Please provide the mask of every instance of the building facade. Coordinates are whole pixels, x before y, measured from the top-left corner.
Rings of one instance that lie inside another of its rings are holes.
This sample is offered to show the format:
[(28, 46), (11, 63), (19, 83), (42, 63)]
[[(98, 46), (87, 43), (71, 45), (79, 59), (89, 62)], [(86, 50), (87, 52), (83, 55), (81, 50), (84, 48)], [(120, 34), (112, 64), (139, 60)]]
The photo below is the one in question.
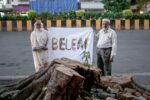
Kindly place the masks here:
[(133, 12), (140, 13), (141, 12), (146, 13), (150, 13), (150, 2), (148, 2), (145, 4), (140, 8), (138, 4), (137, 5), (136, 0), (131, 0), (131, 7), (130, 7)]
[(2, 10), (0, 11), (4, 11), (9, 9), (9, 12), (20, 12), (18, 13), (23, 12), (27, 12), (29, 9), (29, 0), (1, 0), (2, 4), (0, 5), (2, 5), (0, 9)]
[(30, 9), (35, 11), (39, 14), (43, 13), (41, 12), (57, 13), (67, 11), (74, 11), (78, 9), (78, 4), (77, 0), (30, 0)]
[(104, 4), (100, 1), (102, 0), (78, 0), (79, 4), (79, 7), (78, 8), (83, 10), (86, 11), (94, 11), (99, 12), (104, 11)]

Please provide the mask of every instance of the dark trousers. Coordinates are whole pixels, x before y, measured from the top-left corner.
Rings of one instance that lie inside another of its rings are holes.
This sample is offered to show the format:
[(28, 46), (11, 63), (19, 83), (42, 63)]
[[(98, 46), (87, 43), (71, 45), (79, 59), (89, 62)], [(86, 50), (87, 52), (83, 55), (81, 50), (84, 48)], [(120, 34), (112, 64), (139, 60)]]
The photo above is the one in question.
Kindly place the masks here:
[(102, 76), (111, 75), (111, 64), (110, 60), (111, 52), (111, 47), (109, 48), (98, 48), (97, 51), (97, 65), (102, 71)]

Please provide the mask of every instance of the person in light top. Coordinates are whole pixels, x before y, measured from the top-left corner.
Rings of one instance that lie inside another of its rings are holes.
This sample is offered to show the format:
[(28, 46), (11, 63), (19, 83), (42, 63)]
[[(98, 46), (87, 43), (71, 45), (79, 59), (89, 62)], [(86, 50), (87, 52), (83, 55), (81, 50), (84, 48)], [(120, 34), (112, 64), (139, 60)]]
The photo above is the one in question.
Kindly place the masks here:
[(48, 40), (48, 31), (43, 28), (43, 22), (42, 24), (41, 20), (37, 20), (34, 25), (34, 29), (30, 36), (31, 43), (32, 49), (33, 58), (34, 62), (35, 70), (37, 72), (44, 67), (47, 67), (48, 65), (48, 50), (47, 46)]
[(117, 46), (117, 36), (116, 32), (112, 29), (110, 27), (110, 20), (106, 18), (105, 17), (102, 21), (102, 29), (95, 35), (98, 37), (97, 48), (97, 66), (102, 70), (102, 74), (103, 76), (110, 75), (111, 75), (111, 65), (113, 61), (116, 54)]

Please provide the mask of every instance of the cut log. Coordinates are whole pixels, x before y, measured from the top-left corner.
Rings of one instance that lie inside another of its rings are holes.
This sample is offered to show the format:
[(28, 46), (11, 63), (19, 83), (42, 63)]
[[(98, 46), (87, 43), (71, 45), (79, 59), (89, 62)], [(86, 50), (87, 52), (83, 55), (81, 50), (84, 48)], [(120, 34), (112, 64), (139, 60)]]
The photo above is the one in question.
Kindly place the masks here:
[[(0, 87), (0, 100), (76, 100), (80, 100), (84, 99), (85, 100), (89, 100), (92, 98), (90, 93), (96, 93), (92, 96), (96, 96), (96, 98), (100, 99), (109, 100), (113, 99), (124, 100), (150, 100), (149, 93), (142, 89), (142, 91), (136, 84), (132, 84), (134, 83), (130, 75), (116, 76), (105, 76), (101, 77), (101, 70), (96, 67), (93, 67), (89, 68), (77, 61), (72, 60), (67, 58), (59, 58), (61, 59), (56, 59), (51, 62), (50, 66), (42, 69), (38, 72), (18, 82), (2, 87)], [(94, 84), (94, 87), (91, 92), (91, 89)]]
[(128, 87), (128, 88), (132, 88), (131, 77), (130, 75), (122, 75), (120, 76), (102, 76), (101, 79), (100, 86), (104, 88), (111, 87), (112, 87), (117, 84), (123, 87), (123, 88)]
[[(94, 69), (94, 70), (89, 69), (84, 65), (81, 63), (77, 61), (72, 60), (67, 58), (60, 58), (62, 59), (57, 59), (53, 60), (49, 67), (41, 69), (40, 71), (18, 82), (14, 84), (6, 86), (0, 88), (0, 100), (76, 100), (77, 96), (78, 98), (79, 90), (87, 88), (85, 84), (89, 84), (85, 82), (88, 82), (94, 83), (94, 81), (97, 81), (95, 77), (100, 75), (100, 70)], [(94, 84), (90, 85), (92, 86)]]

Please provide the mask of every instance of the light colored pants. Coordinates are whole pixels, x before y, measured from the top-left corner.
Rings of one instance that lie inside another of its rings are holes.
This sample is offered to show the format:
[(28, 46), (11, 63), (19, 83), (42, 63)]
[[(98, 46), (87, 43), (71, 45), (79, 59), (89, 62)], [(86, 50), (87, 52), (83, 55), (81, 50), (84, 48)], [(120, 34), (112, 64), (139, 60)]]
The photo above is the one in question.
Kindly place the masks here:
[(31, 52), (33, 53), (33, 58), (35, 67), (35, 71), (38, 72), (41, 68), (46, 67), (45, 65), (49, 66), (48, 65), (48, 50), (44, 50), (40, 51), (35, 51)]
[(97, 65), (102, 71), (102, 76), (111, 75), (111, 64), (110, 59), (111, 51), (111, 47), (109, 48), (97, 48)]

